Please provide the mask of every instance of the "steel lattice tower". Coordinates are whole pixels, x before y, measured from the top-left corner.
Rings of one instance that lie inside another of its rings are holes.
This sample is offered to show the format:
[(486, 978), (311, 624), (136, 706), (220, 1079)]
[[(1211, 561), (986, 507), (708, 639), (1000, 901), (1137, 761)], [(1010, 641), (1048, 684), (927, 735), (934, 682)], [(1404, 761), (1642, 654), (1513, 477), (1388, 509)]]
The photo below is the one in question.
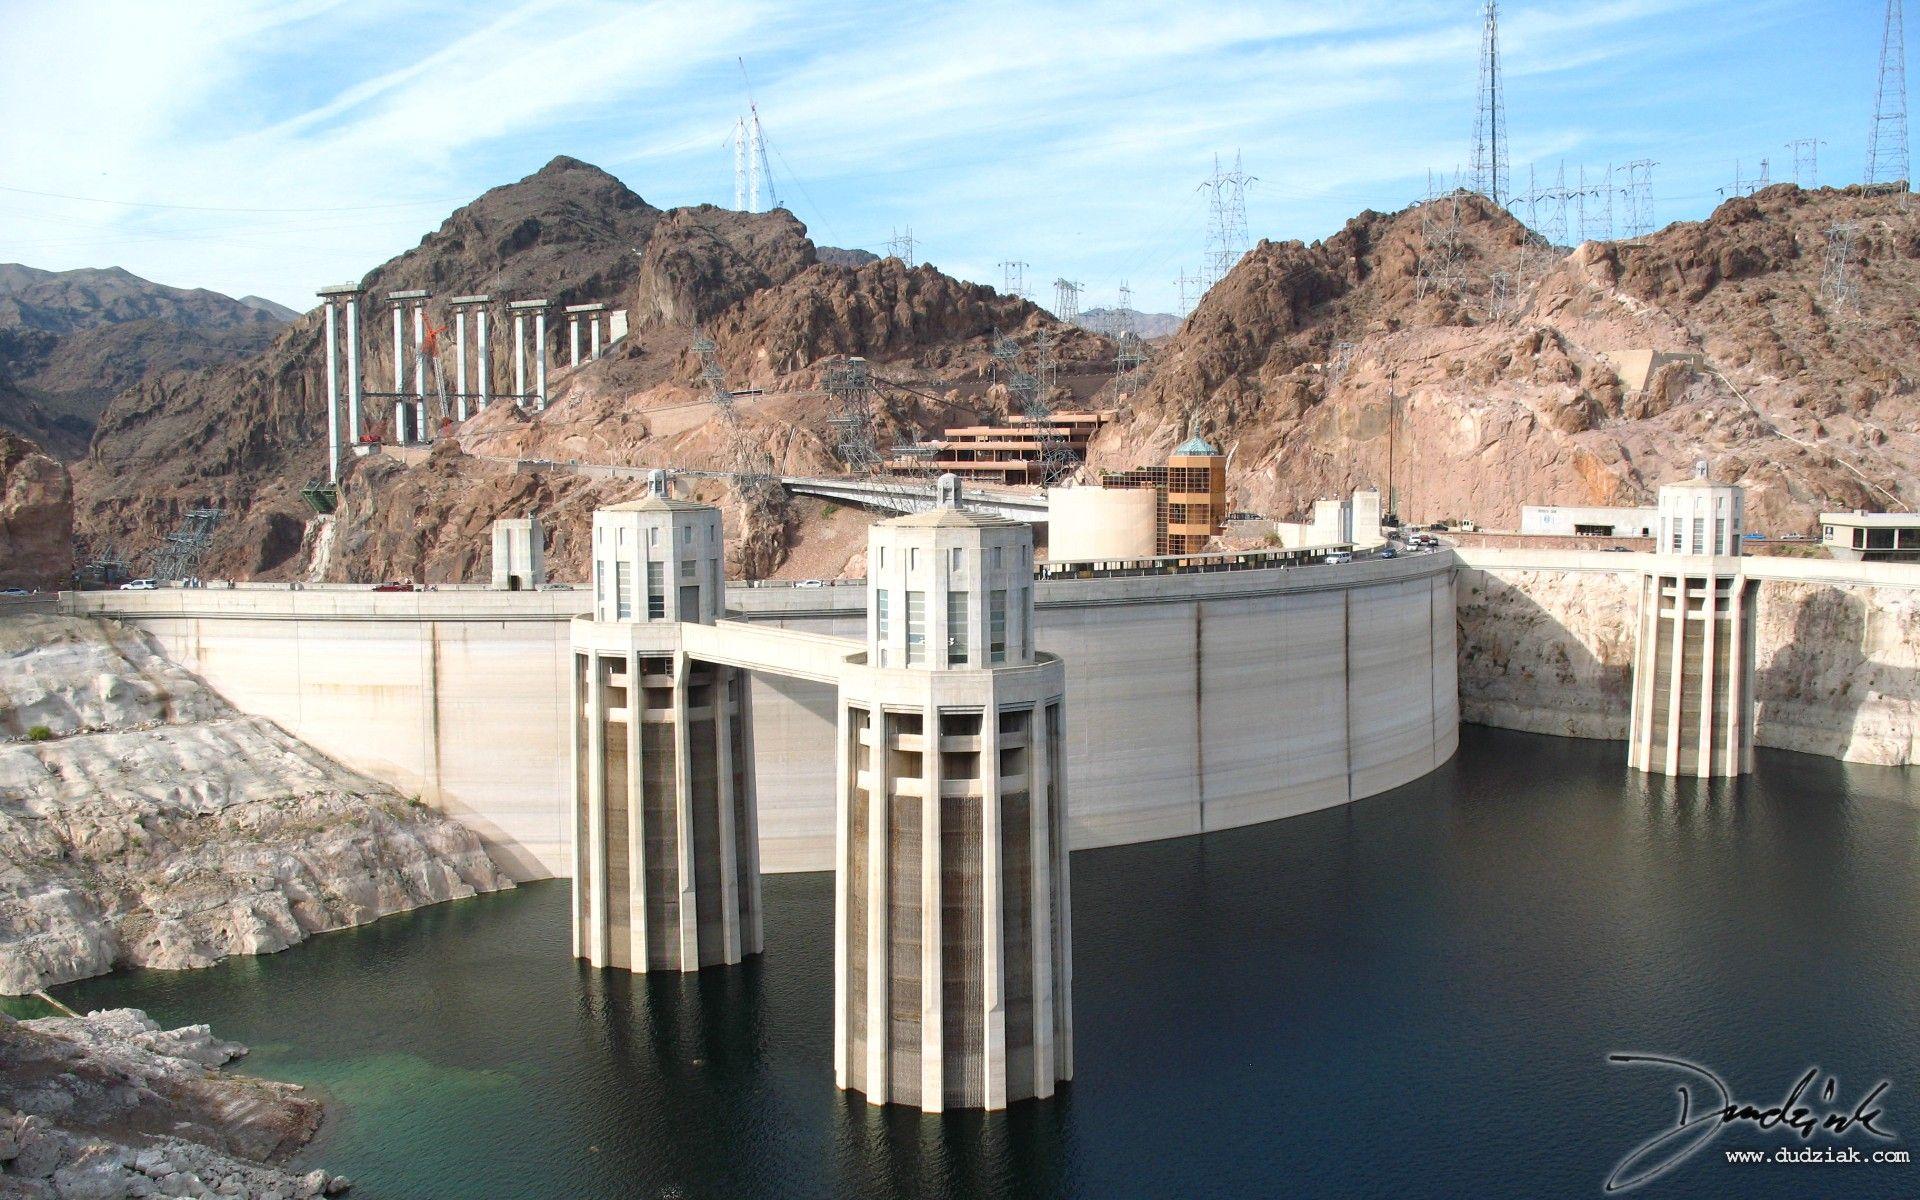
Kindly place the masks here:
[(1480, 66), (1479, 89), (1471, 170), (1472, 189), (1487, 197), (1496, 205), (1502, 204), (1509, 194), (1507, 134), (1500, 79), (1497, 26), (1498, 0), (1486, 0)]
[(1869, 185), (1906, 184), (1909, 178), (1909, 150), (1905, 74), (1903, 11), (1901, 0), (1888, 0), (1885, 18), (1874, 115), (1869, 134), (1865, 182)]
[(1213, 175), (1199, 186), (1210, 193), (1206, 289), (1224, 279), (1248, 249), (1249, 237), (1245, 206), (1245, 189), (1256, 179), (1243, 171), (1240, 154), (1236, 151), (1232, 171), (1223, 171), (1216, 153)]
[(1015, 260), (1007, 260), (999, 264), (1003, 274), (1003, 294), (1024, 299), (1028, 298), (1025, 280), (1025, 271), (1030, 264)]

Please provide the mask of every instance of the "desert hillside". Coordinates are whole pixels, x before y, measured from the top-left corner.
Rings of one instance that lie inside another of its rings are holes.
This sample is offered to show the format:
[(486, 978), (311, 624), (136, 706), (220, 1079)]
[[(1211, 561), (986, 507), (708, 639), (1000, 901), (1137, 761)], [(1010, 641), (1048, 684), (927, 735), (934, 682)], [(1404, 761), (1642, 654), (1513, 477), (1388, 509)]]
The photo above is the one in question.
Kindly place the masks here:
[[(203, 575), (260, 578), (465, 580), (484, 574), (488, 522), (533, 511), (546, 518), (556, 571), (572, 570), (593, 505), (631, 496), (639, 481), (515, 470), (516, 459), (729, 471), (748, 453), (780, 473), (830, 473), (841, 465), (826, 374), (852, 355), (868, 358), (877, 381), (873, 434), (881, 447), (1007, 410), (989, 352), (996, 330), (1031, 348), (1044, 337), (1058, 365), (1054, 400), (1114, 410), (1092, 453), (1095, 467), (1150, 462), (1195, 430), (1231, 451), (1234, 506), (1286, 518), (1320, 497), (1375, 482), (1415, 521), (1463, 517), (1510, 528), (1524, 503), (1635, 503), (1706, 457), (1719, 475), (1747, 483), (1755, 528), (1805, 531), (1822, 508), (1905, 503), (1920, 450), (1909, 429), (1920, 341), (1906, 297), (1920, 284), (1920, 225), (1890, 197), (1778, 185), (1642, 239), (1550, 248), (1507, 212), (1465, 192), (1391, 215), (1366, 211), (1325, 242), (1261, 242), (1153, 352), (1138, 389), (1126, 396), (1112, 382), (1113, 343), (1024, 301), (922, 266), (816, 246), (791, 214), (656, 208), (597, 167), (560, 157), (526, 179), (491, 190), (361, 282), (375, 296), (400, 287), (611, 304), (631, 313), (631, 332), (598, 361), (550, 372), (553, 405), (539, 414), (496, 404), (424, 458), (380, 455), (352, 463), (337, 516), (318, 523), (298, 491), (324, 472), (324, 379), (319, 317), (295, 320), (265, 352), (221, 366), (146, 379), (115, 397), (75, 478), (75, 524), (84, 543), (143, 558), (188, 507), (226, 510)], [(719, 482), (701, 492), (728, 507), (736, 572), (755, 575), (856, 571), (859, 554), (805, 528), (830, 513), (762, 496), (747, 505)], [(731, 423), (712, 402), (693, 343), (696, 327), (710, 337), (735, 402)], [(390, 373), (390, 344), (371, 315), (364, 344), (370, 381)], [(1858, 303), (1835, 303), (1834, 275), (1857, 282)], [(510, 378), (508, 338), (495, 341), (495, 379)], [(564, 364), (564, 325), (553, 321), (549, 355)], [(1840, 225), (1851, 229), (1844, 257), (1829, 248)]]

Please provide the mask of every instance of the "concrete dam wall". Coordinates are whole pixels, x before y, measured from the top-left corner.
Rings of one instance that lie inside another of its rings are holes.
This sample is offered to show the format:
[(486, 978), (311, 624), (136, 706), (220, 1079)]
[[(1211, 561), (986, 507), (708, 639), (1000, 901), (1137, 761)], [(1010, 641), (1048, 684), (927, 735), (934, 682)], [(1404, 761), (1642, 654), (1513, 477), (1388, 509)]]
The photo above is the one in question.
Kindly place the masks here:
[[(1425, 775), (1455, 753), (1459, 716), (1452, 556), (1435, 554), (1392, 560), (1199, 575), (1046, 582), (1037, 587), (1036, 645), (1066, 659), (1069, 844), (1081, 848), (1169, 837), (1276, 819), (1378, 793)], [(67, 598), (72, 609), (133, 620), (240, 709), (269, 718), (324, 752), (471, 824), (520, 879), (568, 873), (569, 619), (589, 603), (585, 592), (287, 590), (257, 588), (81, 593)], [(764, 870), (831, 869), (836, 696), (830, 685), (754, 676), (752, 700)], [(730, 588), (727, 605), (737, 619), (857, 637), (865, 620), (862, 588)]]
[[(1920, 762), (1920, 565), (1768, 557), (1742, 559), (1744, 574), (1759, 581), (1755, 658), (1755, 743), (1863, 763), (1904, 765)], [(1636, 554), (1462, 548), (1456, 582), (1462, 719), (1487, 725), (1567, 736), (1616, 739), (1626, 738), (1640, 560)]]

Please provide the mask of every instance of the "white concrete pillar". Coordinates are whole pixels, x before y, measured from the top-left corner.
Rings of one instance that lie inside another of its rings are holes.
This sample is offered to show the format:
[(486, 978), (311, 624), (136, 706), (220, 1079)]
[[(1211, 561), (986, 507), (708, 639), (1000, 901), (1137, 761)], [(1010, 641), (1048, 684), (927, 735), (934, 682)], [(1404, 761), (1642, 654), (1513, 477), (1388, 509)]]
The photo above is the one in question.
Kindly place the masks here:
[(347, 410), (348, 441), (357, 446), (361, 438), (362, 412), (362, 387), (360, 370), (358, 300), (357, 294), (348, 294), (346, 301), (347, 380), (348, 397)]
[(1031, 860), (1029, 906), (1032, 917), (1032, 960), (1034, 1032), (1033, 1043), (1034, 1096), (1042, 1098), (1052, 1096), (1055, 1085), (1053, 931), (1054, 910), (1052, 884), (1053, 849), (1049, 823), (1052, 803), (1050, 749), (1044, 725), (1044, 703), (1035, 705), (1028, 720), (1029, 735), (1030, 855)]
[(848, 980), (848, 930), (850, 906), (849, 852), (850, 844), (851, 789), (859, 785), (854, 768), (857, 758), (852, 749), (854, 724), (851, 707), (843, 702), (837, 704), (835, 827), (834, 916), (834, 977), (836, 981), (834, 1013), (834, 1063), (836, 1088), (848, 1091), (851, 1081), (851, 1063), (849, 1050), (848, 1005), (865, 1001), (865, 997), (849, 997), (844, 994), (842, 981)]
[(1718, 611), (1718, 578), (1710, 574), (1704, 582), (1702, 625), (1702, 666), (1697, 686), (1700, 690), (1700, 718), (1695, 745), (1695, 775), (1706, 777), (1713, 773), (1713, 737), (1715, 728), (1714, 707), (1716, 696), (1716, 674), (1714, 658), (1719, 624)]
[(468, 391), (467, 310), (463, 307), (454, 309), (456, 341), (456, 378), (455, 383), (457, 420), (463, 424), (468, 417), (467, 398)]
[(548, 403), (547, 380), (546, 310), (542, 308), (535, 311), (535, 369), (537, 388), (537, 409), (544, 410)]
[(601, 354), (602, 341), (601, 324), (603, 314), (597, 311), (589, 315), (590, 325), (590, 359), (597, 360)]
[(1687, 575), (1680, 574), (1671, 577), (1673, 586), (1674, 621), (1671, 642), (1672, 663), (1670, 677), (1668, 718), (1665, 745), (1661, 748), (1666, 774), (1678, 774), (1679, 747), (1683, 722), (1681, 707), (1683, 701), (1685, 673), (1684, 664), (1685, 634), (1687, 622), (1688, 585)]
[(734, 736), (742, 744), (741, 759), (746, 766), (742, 781), (746, 791), (744, 812), (747, 823), (745, 842), (746, 861), (740, 864), (742, 877), (740, 886), (746, 891), (745, 904), (751, 919), (746, 924), (742, 938), (742, 954), (758, 954), (763, 952), (763, 916), (757, 814), (757, 776), (752, 764), (756, 762), (753, 728), (753, 707), (751, 701), (751, 674), (742, 670), (739, 675), (738, 717)]
[(414, 304), (412, 314), (414, 349), (414, 391), (417, 398), (415, 405), (414, 435), (417, 441), (424, 443), (432, 440), (429, 428), (426, 398), (425, 327), (425, 299), (419, 299)]
[(891, 1095), (888, 1048), (890, 1025), (888, 990), (890, 971), (888, 956), (887, 863), (888, 810), (894, 785), (891, 722), (877, 704), (871, 710), (869, 725), (873, 740), (871, 757), (874, 786), (869, 793), (867, 830), (867, 933), (865, 951), (867, 955), (865, 1040), (867, 1097), (872, 1104), (887, 1104)]
[(340, 400), (337, 313), (335, 301), (329, 296), (325, 301), (324, 323), (325, 327), (326, 399), (327, 404), (328, 460), (329, 482), (337, 485), (340, 476), (341, 456), (340, 429)]
[(523, 405), (526, 397), (526, 366), (524, 342), (524, 314), (516, 311), (513, 315), (513, 323), (515, 378), (515, 406)]
[(570, 350), (570, 367), (577, 368), (580, 362), (580, 334), (578, 313), (567, 313)]
[(944, 1107), (944, 976), (942, 950), (942, 867), (941, 820), (943, 783), (941, 742), (943, 734), (941, 710), (930, 701), (923, 709), (922, 791), (920, 825), (920, 981), (922, 990), (920, 1020), (920, 1106), (923, 1112), (940, 1112)]
[(627, 680), (626, 699), (627, 723), (628, 809), (629, 971), (647, 970), (647, 899), (645, 879), (646, 822), (642, 762), (642, 727), (645, 711), (640, 654), (630, 650), (626, 657)]
[(675, 797), (678, 833), (677, 852), (680, 966), (682, 971), (697, 971), (699, 966), (699, 932), (692, 802), (688, 700), (689, 656), (677, 650), (672, 657), (673, 679), (673, 734), (675, 745)]
[(404, 391), (404, 322), (405, 318), (404, 307), (399, 301), (393, 304), (393, 391), (397, 397)]
[(586, 730), (590, 709), (581, 686), (582, 663), (591, 661), (590, 654), (575, 649), (568, 657), (568, 707), (570, 719), (570, 757), (572, 770), (569, 779), (570, 798), (568, 835), (572, 843), (572, 865), (570, 923), (572, 927), (572, 953), (577, 960), (590, 954), (591, 927), (582, 923), (582, 901), (590, 884), (589, 856), (592, 843), (591, 837), (582, 835), (582, 817), (591, 801), (590, 793), (583, 785), (584, 757), (589, 739)]
[(488, 331), (489, 315), (483, 306), (476, 311), (477, 357), (479, 405), (483, 411), (490, 405), (490, 380), (491, 374), (490, 351)]
[(990, 1110), (1006, 1108), (1008, 1102), (1006, 1080), (1005, 975), (1002, 890), (1002, 795), (999, 769), (1000, 738), (997, 706), (989, 706), (982, 716), (982, 945), (984, 1024), (983, 1029), (983, 1106)]
[(605, 662), (601, 654), (595, 650), (588, 655), (587, 697), (588, 701), (587, 730), (589, 821), (589, 838), (592, 849), (587, 860), (588, 878), (589, 960), (594, 967), (609, 966), (609, 922), (608, 903), (605, 764), (606, 706), (604, 690)]
[[(1059, 1021), (1053, 1032), (1060, 1080), (1072, 1080), (1074, 1072), (1073, 996), (1073, 961), (1071, 923), (1070, 847), (1066, 815), (1066, 699), (1064, 694), (1053, 703), (1057, 713), (1057, 737), (1054, 730), (1042, 730), (1047, 741), (1050, 766), (1049, 780), (1058, 781), (1062, 790), (1056, 793), (1050, 788), (1050, 806), (1055, 806), (1060, 815), (1057, 825), (1059, 837), (1050, 837), (1049, 848), (1055, 868), (1051, 897), (1053, 925), (1057, 939), (1056, 954), (1057, 969), (1053, 982)], [(1044, 703), (1038, 716), (1044, 721)]]
[(735, 823), (735, 798), (733, 754), (732, 668), (709, 667), (713, 681), (709, 686), (710, 708), (713, 714), (712, 734), (715, 739), (717, 812), (716, 829), (721, 895), (723, 962), (738, 962), (742, 953), (742, 931), (740, 925), (739, 869)]

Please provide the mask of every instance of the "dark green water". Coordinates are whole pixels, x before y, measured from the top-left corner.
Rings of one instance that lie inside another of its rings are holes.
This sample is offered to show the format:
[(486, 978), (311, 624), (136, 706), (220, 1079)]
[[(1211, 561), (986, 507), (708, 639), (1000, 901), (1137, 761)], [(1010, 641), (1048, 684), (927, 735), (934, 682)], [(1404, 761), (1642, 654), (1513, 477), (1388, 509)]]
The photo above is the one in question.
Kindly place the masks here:
[[(1890, 1144), (1853, 1136), (1839, 1146), (1912, 1148), (1920, 1139), (1920, 775), (1763, 751), (1756, 778), (1710, 786), (1630, 775), (1620, 746), (1466, 729), (1457, 759), (1427, 779), (1370, 801), (1255, 828), (1073, 856), (1078, 1077), (1062, 1096), (989, 1116), (876, 1110), (832, 1087), (830, 876), (768, 877), (764, 960), (689, 977), (640, 978), (579, 968), (568, 956), (567, 884), (550, 883), (389, 919), (275, 955), (184, 974), (132, 973), (59, 989), (67, 1004), (142, 1006), (165, 1023), (202, 1022), (255, 1048), (247, 1070), (325, 1088), (335, 1113), (311, 1157), (356, 1178), (365, 1197), (1141, 1196), (1597, 1196), (1617, 1161), (1675, 1117), (1672, 1081), (1605, 1061), (1614, 1050), (1673, 1054), (1713, 1067), (1742, 1100), (1772, 1105), (1809, 1065), (1837, 1073), (1847, 1107), (1880, 1078)], [(1636, 1197), (1920, 1196), (1920, 1166), (1726, 1163), (1722, 1149), (1803, 1143), (1743, 1126)]]

